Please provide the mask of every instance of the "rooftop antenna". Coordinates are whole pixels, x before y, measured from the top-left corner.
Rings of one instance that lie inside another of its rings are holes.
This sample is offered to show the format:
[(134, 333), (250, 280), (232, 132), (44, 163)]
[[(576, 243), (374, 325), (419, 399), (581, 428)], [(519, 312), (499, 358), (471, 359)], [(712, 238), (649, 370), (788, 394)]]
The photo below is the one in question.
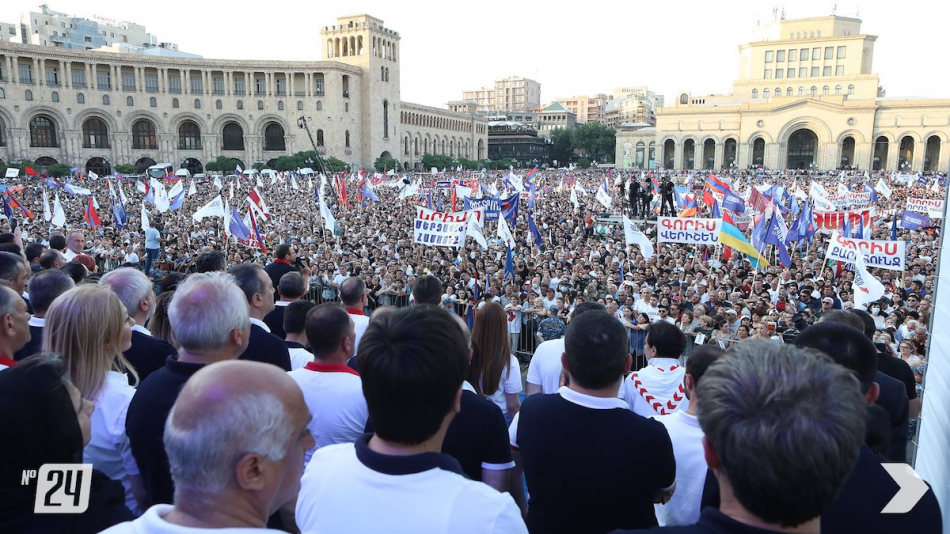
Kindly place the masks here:
[(836, 14), (837, 5), (837, 1), (836, 0), (833, 4), (832, 16), (835, 16)]
[(785, 20), (786, 16), (785, 8), (783, 4), (781, 12), (781, 20)]

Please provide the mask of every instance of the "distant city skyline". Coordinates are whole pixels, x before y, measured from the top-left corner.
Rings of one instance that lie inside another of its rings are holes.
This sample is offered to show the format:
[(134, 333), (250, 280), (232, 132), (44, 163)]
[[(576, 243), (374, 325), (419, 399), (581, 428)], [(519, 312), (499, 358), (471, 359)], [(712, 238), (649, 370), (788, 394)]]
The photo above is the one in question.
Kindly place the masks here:
[[(377, 0), (358, 0), (341, 7), (301, 3), (291, 15), (274, 9), (220, 10), (213, 4), (170, 0), (162, 9), (112, 0), (100, 0), (94, 8), (77, 0), (54, 0), (48, 4), (52, 10), (89, 18), (98, 17), (141, 24), (160, 41), (178, 43), (180, 50), (213, 59), (269, 60), (322, 60), (319, 29), (334, 24), (338, 16), (365, 13), (380, 18), (401, 36), (402, 99), (439, 107), (460, 98), (462, 91), (492, 84), (493, 80), (515, 75), (540, 82), (542, 107), (556, 98), (612, 92), (618, 86), (646, 85), (671, 102), (673, 95), (685, 90), (695, 95), (728, 93), (738, 75), (738, 45), (750, 41), (757, 22), (764, 25), (773, 20), (773, 7), (780, 16), (783, 6), (747, 0), (738, 0), (727, 6), (695, 0), (644, 5), (596, 0), (585, 3), (581, 14), (538, 2), (482, 2), (477, 10), (447, 12), (443, 3), (422, 0), (408, 9)], [(889, 97), (950, 97), (950, 70), (933, 66), (944, 22), (950, 15), (950, 3), (909, 4), (823, 0), (803, 0), (784, 7), (785, 19), (829, 16), (836, 5), (837, 15), (862, 18), (862, 32), (879, 36), (872, 65)], [(8, 3), (0, 14), (0, 22), (19, 22), (20, 12), (40, 10), (36, 3)], [(194, 31), (205, 21), (211, 21), (206, 31)]]

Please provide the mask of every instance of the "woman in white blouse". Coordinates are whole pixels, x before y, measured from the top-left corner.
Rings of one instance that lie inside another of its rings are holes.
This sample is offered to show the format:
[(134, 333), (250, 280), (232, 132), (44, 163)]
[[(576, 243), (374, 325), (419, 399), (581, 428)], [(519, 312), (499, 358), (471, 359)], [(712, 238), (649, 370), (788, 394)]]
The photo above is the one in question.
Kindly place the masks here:
[(509, 424), (520, 408), (520, 394), (522, 390), (520, 367), (516, 358), (512, 353), (508, 331), (506, 312), (498, 302), (488, 302), (475, 314), (475, 324), (472, 332), (473, 354), (468, 374), (468, 382), (475, 388), (476, 392), (494, 402), (502, 411)]
[(92, 416), (92, 438), (84, 450), (84, 461), (113, 479), (122, 483), (126, 491), (126, 504), (132, 512), (138, 515), (144, 512), (145, 492), (125, 431), (127, 409), (135, 391), (128, 383), (127, 371), (136, 374), (122, 353), (131, 347), (131, 328), (134, 323), (114, 293), (106, 286), (87, 284), (71, 289), (56, 299), (47, 312), (42, 350), (61, 354), (65, 360), (71, 380), (85, 398), (95, 404), (96, 408)]

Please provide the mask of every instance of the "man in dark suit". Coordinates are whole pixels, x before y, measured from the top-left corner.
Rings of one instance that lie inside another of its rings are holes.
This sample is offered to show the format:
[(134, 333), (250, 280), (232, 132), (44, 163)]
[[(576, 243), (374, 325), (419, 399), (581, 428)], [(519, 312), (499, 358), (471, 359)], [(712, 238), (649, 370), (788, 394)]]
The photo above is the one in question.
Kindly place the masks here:
[(276, 335), (282, 339), (286, 339), (286, 334), (283, 327), (284, 315), (284, 311), (289, 304), (302, 298), (307, 291), (307, 282), (298, 272), (288, 272), (281, 277), (278, 288), (278, 293), (280, 296), (280, 300), (276, 302), (273, 310), (264, 317), (263, 321), (274, 335)]
[(287, 371), (291, 371), (291, 362), (288, 348), (285, 342), (279, 337), (273, 334), (263, 320), (274, 308), (274, 289), (269, 276), (261, 266), (256, 264), (241, 264), (232, 268), (231, 273), (246, 297), (251, 324), (250, 339), (248, 346), (239, 359), (273, 364)]
[(275, 261), (265, 267), (265, 271), (270, 279), (273, 288), (275, 289), (275, 300), (279, 300), (280, 296), (276, 291), (279, 286), (280, 280), (283, 275), (289, 272), (299, 272), (299, 270), (293, 263), (296, 258), (296, 251), (292, 245), (286, 243), (278, 246), (275, 252)]
[(63, 293), (74, 287), (74, 282), (65, 272), (58, 270), (42, 271), (32, 277), (29, 282), (28, 289), (33, 307), (33, 315), (29, 321), (31, 336), (30, 341), (14, 354), (14, 360), (19, 361), (40, 351), (42, 345), (43, 331), (45, 324), (45, 314), (54, 300)]
[[(102, 276), (100, 283), (111, 288), (125, 307), (130, 318), (134, 319), (131, 348), (122, 353), (137, 372), (139, 384), (153, 372), (165, 366), (168, 357), (177, 355), (176, 349), (164, 341), (153, 338), (149, 330), (144, 326), (155, 311), (156, 301), (151, 281), (138, 269), (126, 267), (109, 272)], [(130, 384), (134, 384), (134, 378), (129, 374)]]

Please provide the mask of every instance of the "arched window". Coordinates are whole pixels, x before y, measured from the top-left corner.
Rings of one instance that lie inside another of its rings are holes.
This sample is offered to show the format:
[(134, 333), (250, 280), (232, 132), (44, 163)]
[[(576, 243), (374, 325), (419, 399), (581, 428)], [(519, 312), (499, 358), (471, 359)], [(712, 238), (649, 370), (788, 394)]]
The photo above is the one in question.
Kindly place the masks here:
[(221, 110), (223, 108), (223, 104), (221, 100), (219, 98), (215, 103), (215, 107), (217, 110)]
[(782, 92), (780, 87), (776, 87), (774, 92), (774, 96), (777, 97), (781, 97), (782, 93)]
[(55, 124), (50, 117), (44, 115), (40, 115), (33, 118), (30, 122), (31, 147), (58, 147), (58, 142), (56, 128)]
[(4, 99), (5, 97), (5, 90), (2, 88), (0, 88), (0, 99)]
[(805, 94), (805, 88), (802, 86), (801, 85), (798, 89), (798, 96), (804, 96)]
[(31, 90), (26, 90), (24, 94), (24, 96), (25, 100), (30, 101), (34, 100), (33, 99), (33, 94)]
[(770, 97), (770, 90), (767, 88), (763, 90), (763, 98), (767, 99), (768, 98)]
[(108, 131), (105, 122), (99, 118), (94, 117), (86, 120), (82, 123), (83, 148), (94, 148), (98, 149), (109, 148)]
[(789, 86), (786, 90), (786, 96), (790, 97), (793, 96), (793, 89), (790, 87)]
[(810, 89), (810, 96), (813, 96), (811, 97), (817, 96), (817, 88), (816, 86), (812, 86)]
[(829, 95), (830, 90), (829, 86), (825, 85), (827, 86), (823, 86), (822, 93), (822, 95)]
[(132, 96), (128, 96), (127, 99), (127, 106), (131, 107), (134, 106), (134, 99)]
[(244, 109), (243, 102), (242, 100), (238, 100), (236, 103), (236, 106), (238, 110), (242, 110)]
[(841, 95), (842, 93), (842, 86), (838, 85), (836, 85), (835, 88), (835, 95)]
[(150, 107), (157, 107), (157, 99), (154, 97), (150, 97), (149, 102)]
[(389, 110), (388, 100), (383, 100), (383, 112), (384, 138), (389, 138), (388, 117), (388, 108)]
[(297, 110), (300, 111), (304, 110), (304, 104), (302, 101), (298, 101), (297, 106)]
[(757, 89), (753, 89), (751, 94), (751, 98), (753, 99), (757, 99), (758, 97), (758, 91)]
[(231, 122), (224, 126), (223, 131), (223, 150), (244, 150), (243, 129), (237, 123)]
[(284, 102), (282, 101), (278, 101), (278, 105), (277, 107), (279, 111), (285, 110), (284, 109)]
[(321, 110), (323, 109), (323, 105), (321, 100), (320, 102), (319, 99), (316, 104), (316, 108), (317, 110)]
[(110, 105), (110, 99), (109, 95), (103, 95), (102, 100), (102, 104), (107, 106)]
[(855, 88), (853, 84), (850, 84), (847, 89), (847, 93), (848, 95), (852, 95), (854, 94), (854, 90)]
[(77, 103), (80, 104), (85, 104), (85, 98), (83, 93), (78, 93), (77, 96)]
[(281, 125), (275, 122), (271, 122), (265, 129), (264, 134), (264, 150), (271, 151), (284, 151), (285, 149), (284, 129)]
[(172, 108), (176, 109), (179, 108), (179, 102), (178, 98), (173, 98), (172, 103)]
[(201, 143), (201, 134), (199, 126), (194, 122), (189, 120), (187, 121), (183, 121), (179, 127), (179, 150), (199, 150), (202, 148)]
[(684, 105), (688, 103), (688, 94), (684, 93), (680, 95), (680, 104)]
[(316, 138), (316, 142), (318, 147), (323, 147), (324, 145), (324, 133), (322, 129), (318, 129), (317, 132)]
[(347, 129), (345, 132), (345, 148), (350, 148), (350, 133)]
[(258, 110), (264, 110), (264, 104), (262, 100), (259, 100), (258, 103)]
[(153, 123), (148, 120), (142, 119), (135, 122), (132, 127), (133, 149), (157, 149), (157, 144), (156, 129)]
[(194, 109), (200, 109), (201, 107), (201, 103), (200, 99), (195, 99), (194, 102)]
[(54, 91), (51, 94), (51, 101), (54, 102), (59, 102), (60, 100), (60, 98), (58, 92)]

